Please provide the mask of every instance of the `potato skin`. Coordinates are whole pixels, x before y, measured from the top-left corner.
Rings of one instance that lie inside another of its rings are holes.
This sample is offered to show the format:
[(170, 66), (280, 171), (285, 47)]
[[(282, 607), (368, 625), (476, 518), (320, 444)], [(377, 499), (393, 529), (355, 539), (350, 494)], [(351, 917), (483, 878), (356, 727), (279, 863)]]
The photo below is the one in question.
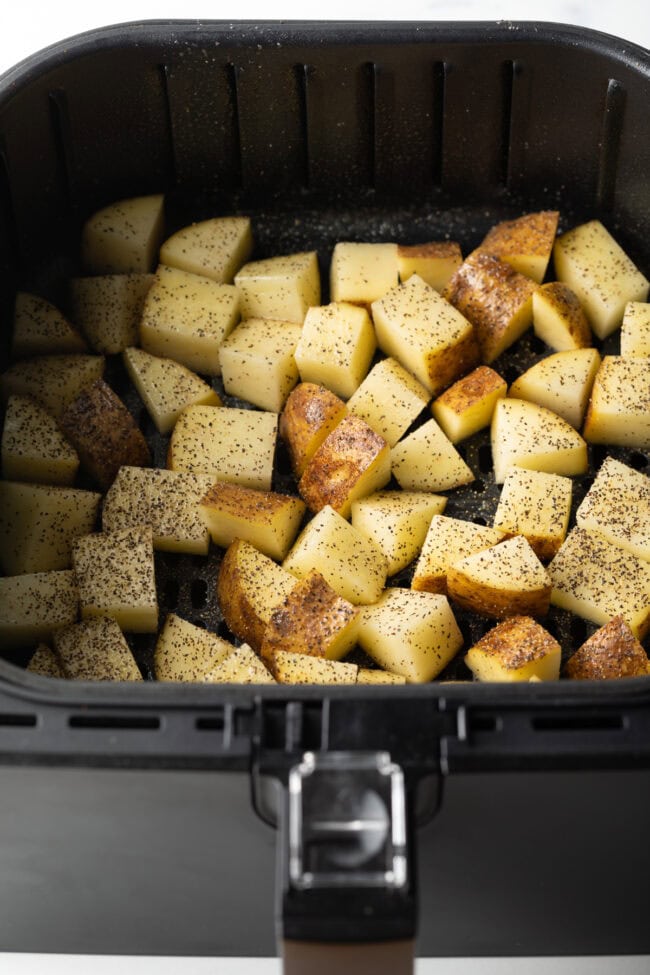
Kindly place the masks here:
[(618, 616), (599, 629), (571, 656), (566, 665), (565, 672), (567, 677), (573, 679), (594, 679), (598, 680), (642, 676), (650, 675), (650, 662), (641, 643), (636, 638), (622, 616)]
[(486, 633), (468, 652), (476, 651), (497, 659), (504, 668), (515, 671), (553, 651), (559, 651), (559, 644), (542, 626), (529, 616), (519, 615), (508, 618)]
[(498, 619), (521, 615), (544, 616), (548, 610), (552, 587), (550, 583), (542, 588), (526, 592), (515, 592), (505, 589), (501, 590), (492, 586), (479, 585), (473, 580), (467, 579), (463, 573), (452, 567), (447, 572), (447, 589), (450, 598), (465, 609)]
[(344, 402), (327, 388), (314, 383), (304, 382), (296, 386), (289, 395), (279, 421), (279, 435), (287, 445), (294, 474), (298, 479), (302, 475), (312, 456), (326, 437), (346, 414), (347, 410)]

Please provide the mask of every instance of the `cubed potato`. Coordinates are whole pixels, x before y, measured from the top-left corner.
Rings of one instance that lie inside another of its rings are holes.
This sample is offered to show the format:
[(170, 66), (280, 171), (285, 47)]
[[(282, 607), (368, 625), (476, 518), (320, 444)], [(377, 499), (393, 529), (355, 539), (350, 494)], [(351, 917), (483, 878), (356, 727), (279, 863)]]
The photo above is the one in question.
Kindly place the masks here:
[(565, 420), (546, 408), (524, 400), (508, 398), (499, 400), (496, 405), (491, 426), (491, 439), (494, 476), (497, 484), (502, 483), (510, 467), (514, 465), (528, 469), (569, 476), (587, 473), (588, 466), (587, 445), (579, 433)]
[(619, 615), (623, 617), (637, 638), (642, 640), (650, 630), (650, 563), (637, 557), (627, 550), (613, 544), (600, 534), (576, 527), (569, 532), (563, 545), (548, 567), (553, 587), (551, 599), (553, 604), (601, 625)]
[(392, 450), (392, 472), (402, 489), (434, 492), (448, 490), (470, 483), (474, 480), (474, 474), (435, 421), (431, 419), (400, 441)]
[(355, 605), (370, 603), (377, 601), (386, 582), (388, 562), (387, 558), (373, 542), (351, 525), (331, 507), (327, 506), (317, 513), (302, 531), (283, 563), (283, 567), (298, 578), (303, 578), (314, 570), (318, 571), (338, 594)]
[(66, 676), (57, 657), (53, 650), (45, 644), (39, 644), (27, 665), (26, 670), (31, 673), (46, 677), (60, 679)]
[(579, 300), (574, 291), (567, 285), (556, 280), (543, 285), (533, 295), (532, 303), (533, 315), (533, 327), (535, 334), (552, 349), (558, 351), (566, 351), (590, 347), (594, 343), (589, 321)]
[(432, 405), (432, 414), (447, 437), (454, 444), (466, 439), (490, 424), (497, 400), (506, 396), (507, 383), (499, 374), (487, 366), (480, 366), (459, 380), (437, 398)]
[(64, 436), (53, 417), (30, 396), (9, 396), (6, 410), (1, 445), (2, 471), (4, 477), (9, 480), (69, 486), (74, 482), (79, 466), (79, 456)]
[(471, 323), (433, 288), (428, 285), (417, 275), (413, 275), (406, 285), (397, 286), (372, 304), (372, 312), (378, 344), (384, 353), (397, 359), (432, 395), (436, 395), (460, 376), (469, 371), (478, 363), (479, 347), (474, 329)]
[(339, 242), (333, 249), (330, 272), (330, 293), (332, 302), (347, 302), (369, 304), (383, 295), (398, 283), (397, 245), (393, 243), (373, 243)]
[(349, 518), (352, 502), (384, 487), (391, 478), (391, 451), (385, 440), (371, 429), (363, 419), (355, 415), (345, 416), (318, 448), (302, 474), (298, 486), (299, 492), (309, 508), (315, 512), (328, 505), (344, 517)]
[(320, 278), (316, 251), (311, 251), (262, 259), (243, 265), (235, 276), (235, 284), (240, 294), (240, 303), (242, 319), (256, 318), (279, 320), (302, 324), (308, 308), (320, 304)]
[(186, 367), (171, 359), (154, 356), (139, 348), (131, 347), (125, 350), (123, 358), (128, 374), (158, 430), (162, 435), (171, 432), (181, 412), (189, 405), (222, 406), (222, 401), (210, 385)]
[(356, 684), (358, 669), (357, 665), (345, 662), (324, 659), (307, 654), (278, 650), (275, 654), (271, 665), (273, 674), (278, 683), (287, 684)]
[(406, 679), (404, 676), (379, 669), (359, 667), (357, 675), (357, 684), (366, 685), (405, 685)]
[(124, 631), (151, 633), (156, 632), (158, 623), (158, 608), (155, 579), (152, 533), (150, 527), (134, 527), (125, 530), (87, 535), (77, 540), (73, 548), (73, 566), (79, 590), (79, 600), (82, 619), (107, 616), (113, 618)]
[(422, 683), (430, 681), (444, 669), (462, 646), (463, 639), (446, 596), (400, 588), (388, 588), (376, 604), (363, 608), (359, 632), (359, 644), (382, 668), (403, 676), (410, 683)]
[(139, 326), (146, 296), (154, 280), (154, 276), (150, 274), (115, 274), (73, 278), (70, 283), (73, 321), (86, 337), (93, 351), (104, 354), (116, 354), (138, 342)]
[(81, 249), (83, 267), (91, 274), (147, 273), (152, 269), (164, 231), (164, 198), (162, 193), (117, 201), (96, 212), (85, 222), (82, 233)]
[(203, 682), (207, 673), (214, 667), (223, 662), (235, 648), (232, 644), (213, 633), (170, 612), (156, 642), (154, 657), (154, 669), (157, 680), (176, 682)]
[(320, 445), (347, 413), (346, 404), (329, 390), (322, 386), (311, 383), (300, 383), (289, 395), (279, 421), (279, 432), (288, 449), (292, 466), (295, 476), (299, 478)]
[(626, 303), (621, 329), (620, 344), (620, 351), (622, 356), (650, 356), (650, 304), (646, 302), (631, 302)]
[(545, 681), (558, 679), (561, 659), (561, 646), (538, 622), (528, 616), (515, 616), (501, 622), (470, 648), (465, 658), (466, 664), (480, 682), (527, 682), (532, 680)]
[(23, 360), (11, 366), (0, 378), (0, 392), (5, 402), (11, 394), (30, 395), (58, 420), (69, 404), (74, 401), (84, 388), (103, 376), (106, 361), (103, 356), (72, 355), (45, 355)]
[(367, 374), (376, 346), (375, 335), (370, 317), (365, 309), (346, 302), (333, 302), (328, 305), (310, 308), (306, 313), (302, 331), (295, 353), (295, 359), (302, 381), (323, 385), (342, 398), (347, 399), (355, 392)]
[(199, 508), (200, 517), (207, 528), (214, 543), (226, 549), (237, 537), (249, 542), (270, 558), (281, 560), (286, 556), (297, 535), (305, 510), (305, 504), (298, 498), (278, 493), (253, 490), (241, 485), (224, 482), (216, 482), (210, 486), (200, 501)]
[(40, 355), (84, 353), (89, 350), (84, 338), (73, 326), (56, 306), (42, 297), (26, 292), (18, 292), (15, 297), (11, 354), (14, 359)]
[(74, 571), (62, 570), (0, 578), (0, 642), (5, 650), (35, 645), (41, 641), (50, 641), (55, 631), (76, 621), (78, 614), (78, 593)]
[(426, 492), (382, 491), (352, 503), (351, 520), (353, 527), (372, 540), (388, 559), (388, 575), (392, 576), (408, 566), (420, 552), (433, 515), (442, 513), (447, 503), (447, 497)]
[(278, 419), (278, 414), (233, 408), (205, 406), (190, 406), (181, 413), (174, 428), (169, 444), (168, 465), (170, 469), (212, 474), (214, 478), (265, 491), (271, 488)]
[(522, 215), (514, 219), (501, 222), (492, 227), (476, 251), (491, 255), (510, 265), (518, 272), (531, 278), (539, 284), (543, 281), (552, 251), (557, 230), (559, 215), (559, 211), (541, 211)]
[(217, 282), (208, 277), (173, 268), (160, 266), (146, 297), (140, 323), (140, 343), (145, 351), (157, 356), (170, 358), (195, 371), (212, 376), (220, 374), (219, 346), (239, 321), (239, 294), (234, 286)]
[(599, 339), (604, 339), (621, 325), (627, 301), (645, 301), (648, 296), (649, 282), (599, 220), (592, 220), (573, 229), (557, 238), (553, 252), (555, 268), (558, 279), (568, 285), (576, 294), (586, 313), (594, 332)]
[(129, 646), (117, 622), (109, 617), (97, 617), (79, 622), (59, 630), (54, 635), (55, 649), (67, 679), (86, 680), (142, 681), (142, 676)]
[(234, 649), (222, 662), (215, 665), (203, 678), (203, 682), (208, 683), (268, 684), (276, 683), (273, 677), (251, 647), (244, 644)]
[(294, 355), (302, 332), (302, 325), (287, 321), (268, 321), (254, 318), (240, 323), (221, 345), (219, 355), (223, 385), (226, 393), (243, 399), (263, 409), (278, 412), (282, 410), (288, 396), (298, 381), (299, 374)]
[(576, 513), (576, 524), (585, 530), (597, 532), (613, 544), (629, 551), (640, 558), (650, 561), (650, 477), (611, 457), (607, 457), (601, 466), (591, 486)]
[(507, 536), (523, 535), (527, 540), (540, 560), (547, 561), (555, 555), (566, 537), (571, 509), (572, 493), (572, 482), (570, 478), (532, 470), (527, 470), (512, 466), (506, 475), (498, 505), (494, 518), (493, 525)]
[(583, 436), (588, 442), (624, 446), (646, 451), (650, 448), (650, 358), (646, 356), (605, 356), (595, 378), (583, 430)]
[(454, 273), (462, 263), (462, 256), (460, 246), (457, 242), (449, 241), (441, 241), (412, 245), (398, 245), (397, 254), (399, 278), (404, 284), (414, 273), (440, 293), (444, 290)]
[(219, 283), (231, 283), (240, 267), (249, 259), (253, 246), (250, 217), (231, 217), (212, 218), (192, 224), (177, 231), (162, 244), (160, 251), (160, 262), (164, 265), (198, 275), (208, 277)]
[(443, 594), (447, 594), (447, 574), (450, 567), (461, 559), (496, 545), (505, 538), (504, 533), (497, 529), (480, 525), (460, 519), (434, 514), (431, 520), (412, 579), (412, 589)]
[(642, 645), (636, 638), (623, 618), (619, 616), (611, 620), (589, 637), (567, 662), (565, 669), (566, 676), (572, 679), (588, 679), (597, 680), (644, 676), (650, 674), (650, 661)]
[(526, 400), (550, 410), (578, 429), (582, 426), (593, 384), (601, 363), (600, 355), (595, 349), (587, 348), (558, 352), (541, 359), (522, 374), (512, 383), (508, 395), (514, 398)]
[(430, 397), (427, 389), (395, 359), (388, 357), (377, 362), (348, 401), (347, 406), (349, 412), (360, 417), (392, 447), (394, 446), (427, 404)]

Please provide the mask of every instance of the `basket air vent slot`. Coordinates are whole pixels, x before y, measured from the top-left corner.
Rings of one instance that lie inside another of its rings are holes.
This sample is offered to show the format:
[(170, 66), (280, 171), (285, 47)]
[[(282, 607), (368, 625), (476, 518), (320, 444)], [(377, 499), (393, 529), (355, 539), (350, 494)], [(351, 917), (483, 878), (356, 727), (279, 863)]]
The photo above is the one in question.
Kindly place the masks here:
[(161, 720), (158, 716), (140, 715), (104, 715), (82, 714), (71, 714), (68, 720), (68, 727), (75, 729), (99, 730), (142, 731), (151, 731), (159, 730), (161, 726)]
[(35, 727), (37, 724), (37, 716), (33, 714), (21, 713), (0, 713), (0, 727)]
[(578, 714), (570, 715), (550, 715), (532, 716), (531, 722), (534, 730), (543, 732), (590, 731), (624, 731), (627, 727), (627, 722), (622, 714), (600, 714), (584, 715)]

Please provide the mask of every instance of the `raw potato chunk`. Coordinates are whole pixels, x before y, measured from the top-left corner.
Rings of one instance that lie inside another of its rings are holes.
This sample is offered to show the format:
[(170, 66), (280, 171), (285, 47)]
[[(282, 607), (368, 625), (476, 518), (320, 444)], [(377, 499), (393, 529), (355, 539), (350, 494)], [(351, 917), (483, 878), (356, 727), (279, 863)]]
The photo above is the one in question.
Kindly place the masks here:
[(311, 251), (263, 259), (245, 264), (235, 276), (235, 284), (240, 294), (242, 319), (256, 318), (279, 320), (302, 324), (308, 308), (320, 304), (320, 279), (316, 251)]
[(249, 257), (253, 246), (250, 218), (246, 217), (224, 217), (210, 219), (192, 224), (176, 232), (163, 243), (160, 252), (160, 262), (165, 265), (198, 275), (206, 276), (219, 283), (230, 283), (239, 269)]
[(353, 414), (343, 419), (322, 443), (305, 469), (298, 485), (299, 493), (312, 511), (316, 512), (328, 505), (344, 517), (349, 517), (352, 502), (384, 487), (391, 477), (391, 459), (390, 448), (384, 439), (373, 431), (363, 419)]
[(352, 504), (351, 519), (352, 526), (374, 542), (388, 559), (388, 575), (392, 576), (408, 566), (418, 554), (423, 544), (433, 515), (442, 513), (447, 503), (447, 497), (424, 492), (386, 491), (373, 494)]
[(330, 292), (332, 301), (368, 304), (379, 298), (397, 284), (398, 274), (397, 245), (393, 243), (363, 243), (341, 242), (336, 244), (332, 256), (330, 274)]
[(306, 313), (301, 336), (295, 351), (295, 359), (302, 381), (321, 384), (345, 399), (349, 398), (357, 389), (367, 374), (376, 346), (375, 336), (370, 317), (365, 309), (346, 302), (333, 302), (329, 305), (310, 308)]
[(466, 609), (499, 619), (511, 616), (524, 615), (541, 616), (547, 612), (551, 593), (551, 578), (525, 538), (518, 536), (454, 563), (447, 572), (447, 585), (450, 598)]
[(170, 612), (157, 639), (154, 656), (154, 668), (156, 678), (161, 681), (184, 682), (202, 682), (209, 671), (224, 661), (235, 648), (232, 644), (213, 633)]
[(102, 274), (148, 272), (152, 269), (164, 230), (164, 198), (162, 193), (117, 201), (95, 213), (86, 221), (82, 233), (81, 249), (83, 265), (90, 274)]
[(406, 678), (402, 675), (391, 673), (384, 670), (360, 667), (357, 676), (357, 684), (368, 685), (402, 685), (406, 683)]
[(460, 379), (435, 400), (431, 407), (433, 415), (447, 437), (454, 444), (466, 439), (490, 424), (497, 401), (506, 396), (507, 384), (503, 378), (488, 366), (480, 366), (469, 374)]
[(381, 360), (374, 365), (366, 377), (347, 403), (348, 411), (360, 417), (392, 447), (394, 446), (427, 404), (430, 397), (427, 389), (395, 359), (389, 357)]
[(81, 353), (87, 352), (88, 348), (85, 339), (77, 331), (57, 307), (42, 297), (27, 292), (18, 292), (15, 298), (11, 354), (13, 359), (39, 355), (52, 354)]
[(265, 491), (270, 490), (278, 420), (277, 414), (232, 408), (204, 406), (190, 406), (182, 412), (174, 428), (170, 441), (167, 466), (173, 470), (183, 470), (212, 474), (214, 478)]
[(555, 281), (542, 285), (533, 295), (533, 326), (535, 334), (551, 348), (557, 351), (566, 351), (590, 347), (594, 343), (589, 322), (579, 300), (573, 290), (561, 282)]
[(476, 251), (489, 254), (508, 264), (518, 272), (531, 278), (540, 285), (543, 280), (552, 251), (557, 230), (559, 215), (558, 211), (543, 211), (523, 215), (515, 219), (501, 222), (492, 227)]
[(279, 650), (275, 653), (272, 663), (272, 671), (278, 683), (287, 684), (356, 684), (359, 667), (354, 664), (319, 658), (307, 654)]
[(75, 400), (83, 388), (102, 377), (105, 366), (105, 359), (101, 356), (77, 355), (47, 355), (24, 360), (13, 365), (0, 378), (0, 390), (5, 401), (11, 394), (30, 395), (58, 420), (68, 405)]
[(479, 349), (474, 329), (470, 322), (435, 290), (414, 274), (406, 284), (395, 287), (371, 306), (378, 343), (382, 351), (398, 360), (434, 396), (460, 376), (472, 369), (478, 362)]
[(172, 430), (180, 414), (187, 406), (198, 405), (221, 406), (222, 402), (216, 392), (202, 379), (184, 366), (171, 359), (157, 357), (140, 349), (132, 347), (125, 350), (123, 358), (126, 369), (158, 431), (162, 434), (167, 434)]
[(78, 594), (74, 573), (70, 570), (63, 570), (0, 578), (0, 642), (5, 649), (19, 648), (50, 640), (55, 631), (76, 621), (78, 613)]
[(604, 339), (621, 324), (627, 301), (646, 301), (648, 294), (649, 282), (599, 220), (593, 220), (579, 226), (557, 238), (554, 248), (554, 261), (557, 277), (575, 292), (586, 313), (594, 332), (599, 339)]
[(120, 275), (106, 275), (72, 279), (70, 284), (73, 320), (85, 335), (94, 351), (104, 354), (116, 354), (137, 342), (139, 324), (146, 296), (154, 280), (154, 276), (150, 274), (124, 274)]
[(483, 363), (489, 365), (517, 340), (532, 325), (532, 297), (538, 286), (533, 280), (517, 272), (509, 264), (479, 250), (470, 255), (454, 275), (443, 295), (453, 305), (474, 325)]
[(338, 594), (355, 605), (375, 602), (380, 596), (386, 581), (388, 561), (382, 552), (372, 541), (352, 527), (346, 520), (328, 505), (315, 515), (298, 537), (283, 564), (284, 568), (298, 578), (303, 578), (314, 570), (318, 571)]
[(26, 670), (31, 673), (46, 677), (59, 679), (65, 677), (65, 674), (54, 651), (45, 644), (39, 644), (27, 665)]
[(570, 476), (586, 473), (588, 466), (587, 447), (585, 441), (569, 423), (548, 409), (526, 401), (508, 398), (500, 400), (496, 405), (491, 428), (491, 439), (494, 475), (497, 484), (502, 483), (510, 467), (514, 465), (528, 469)]
[(416, 274), (429, 285), (440, 293), (444, 290), (454, 273), (462, 263), (462, 256), (459, 244), (451, 241), (443, 241), (412, 245), (398, 245), (397, 254), (399, 276), (402, 283), (406, 282), (412, 275)]
[(277, 412), (281, 411), (290, 392), (299, 380), (299, 374), (294, 355), (302, 330), (301, 325), (288, 321), (268, 321), (253, 318), (239, 324), (221, 345), (219, 353), (223, 385), (226, 393), (243, 399), (263, 409)]
[(643, 302), (628, 302), (625, 309), (621, 330), (620, 343), (621, 356), (650, 356), (650, 304)]
[(435, 514), (431, 520), (413, 576), (412, 585), (413, 590), (447, 594), (447, 573), (452, 565), (462, 559), (496, 545), (504, 539), (504, 533), (497, 529), (458, 519)]
[(211, 485), (200, 501), (199, 508), (200, 517), (207, 528), (214, 543), (226, 549), (237, 537), (249, 542), (270, 558), (281, 560), (286, 556), (298, 532), (305, 510), (305, 504), (298, 498), (277, 493), (252, 490), (241, 485), (218, 482)]
[(113, 618), (124, 631), (151, 633), (156, 631), (158, 623), (158, 608), (155, 581), (152, 534), (150, 527), (139, 527), (115, 532), (90, 534), (76, 541), (73, 550), (73, 565), (79, 589), (79, 599), (82, 619), (107, 616)]
[(561, 417), (577, 429), (581, 427), (587, 408), (593, 384), (601, 363), (600, 354), (594, 349), (587, 348), (560, 352), (545, 357), (532, 366), (512, 383), (509, 392), (510, 397), (526, 400), (548, 409)]
[(572, 495), (572, 482), (570, 478), (557, 475), (511, 467), (506, 475), (498, 506), (494, 518), (494, 527), (504, 532), (506, 536), (521, 535), (525, 537), (540, 560), (549, 560), (554, 556), (565, 539), (570, 516)]
[(576, 512), (576, 523), (580, 528), (597, 532), (611, 542), (650, 562), (650, 477), (608, 456), (602, 464), (591, 487)]
[(406, 490), (414, 490), (434, 492), (448, 490), (470, 483), (475, 479), (473, 473), (437, 424), (432, 418), (398, 443), (392, 451), (392, 472), (401, 487)]
[(650, 449), (650, 358), (646, 356), (605, 356), (595, 379), (583, 431), (584, 438), (591, 443), (601, 443), (631, 447), (646, 451)]
[(623, 618), (619, 616), (613, 619), (593, 634), (569, 659), (565, 668), (566, 676), (572, 679), (594, 679), (599, 680), (643, 676), (650, 674), (650, 662), (643, 647), (636, 638)]
[(422, 683), (430, 681), (444, 669), (462, 646), (463, 638), (446, 597), (442, 595), (397, 588), (388, 588), (376, 604), (364, 608), (359, 631), (359, 644), (381, 667), (404, 677), (410, 683)]
[(79, 467), (79, 458), (73, 447), (66, 439), (52, 416), (31, 397), (15, 395), (8, 399), (2, 436), (2, 472), (5, 479), (68, 486), (73, 483)]
[(465, 658), (465, 662), (478, 680), (489, 682), (518, 682), (534, 680), (546, 681), (559, 679), (561, 648), (558, 642), (535, 620), (527, 616), (516, 616), (502, 622), (492, 629), (470, 649)]
[(170, 358), (195, 371), (212, 376), (220, 374), (219, 347), (239, 319), (239, 294), (234, 286), (216, 282), (208, 277), (162, 266), (158, 271), (146, 297), (140, 324), (140, 342), (145, 351), (158, 356)]
[(329, 390), (322, 386), (311, 383), (300, 383), (290, 394), (280, 417), (279, 426), (280, 436), (287, 445), (294, 474), (299, 479), (307, 465), (320, 445), (347, 413), (346, 404)]
[(650, 564), (617, 545), (612, 544), (600, 534), (576, 527), (569, 534), (565, 542), (548, 567), (553, 586), (551, 600), (553, 604), (601, 625), (618, 616), (622, 616), (638, 639), (642, 640), (650, 629)]
[(101, 495), (90, 491), (58, 486), (50, 486), (1, 481), (0, 486), (0, 563), (4, 572), (11, 575), (71, 568), (72, 546), (77, 538), (92, 531), (96, 521)]
[(142, 681), (142, 676), (127, 642), (120, 628), (115, 620), (109, 617), (101, 617), (81, 621), (58, 631), (54, 635), (55, 648), (67, 679), (88, 680)]
[(274, 684), (275, 680), (255, 653), (249, 646), (245, 644), (236, 648), (220, 663), (204, 674), (203, 682), (208, 683), (266, 684)]

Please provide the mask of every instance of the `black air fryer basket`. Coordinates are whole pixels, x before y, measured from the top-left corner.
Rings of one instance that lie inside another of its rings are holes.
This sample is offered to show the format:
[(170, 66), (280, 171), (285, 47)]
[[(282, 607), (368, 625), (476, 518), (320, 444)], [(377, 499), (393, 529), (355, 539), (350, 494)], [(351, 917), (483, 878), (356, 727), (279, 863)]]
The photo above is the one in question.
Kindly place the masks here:
[[(289, 970), (408, 971), (415, 930), (419, 955), (650, 954), (646, 903), (650, 889), (650, 679), (506, 686), (437, 682), (425, 686), (351, 688), (88, 684), (35, 677), (15, 658), (0, 661), (0, 950), (269, 956), (275, 952), (274, 908)], [(548, 24), (338, 24), (162, 22), (106, 28), (64, 42), (24, 62), (0, 78), (0, 367), (8, 362), (13, 295), (22, 288), (64, 303), (66, 279), (77, 271), (80, 227), (91, 212), (118, 198), (164, 191), (169, 232), (193, 220), (237, 212), (252, 216), (257, 257), (317, 247), (323, 279), (336, 240), (458, 240), (466, 254), (496, 221), (536, 209), (559, 209), (562, 228), (599, 217), (647, 275), (650, 268), (650, 53), (605, 35)], [(156, 555), (161, 608), (219, 629), (214, 587), (218, 560)], [(487, 523), (497, 506), (486, 436), (477, 436), (463, 448), (478, 481), (451, 499), (447, 511)], [(114, 363), (107, 376), (138, 418), (160, 463), (165, 447)], [(549, 623), (568, 655), (593, 629), (554, 610)], [(497, 364), (509, 380), (543, 352), (530, 335)], [(151, 676), (152, 642), (139, 638), (133, 646), (145, 676)], [(614, 449), (613, 455), (650, 474), (647, 455)], [(468, 643), (480, 635), (475, 622), (459, 616)], [(470, 676), (460, 661), (444, 676), (463, 680)], [(590, 481), (575, 484), (578, 501)]]

